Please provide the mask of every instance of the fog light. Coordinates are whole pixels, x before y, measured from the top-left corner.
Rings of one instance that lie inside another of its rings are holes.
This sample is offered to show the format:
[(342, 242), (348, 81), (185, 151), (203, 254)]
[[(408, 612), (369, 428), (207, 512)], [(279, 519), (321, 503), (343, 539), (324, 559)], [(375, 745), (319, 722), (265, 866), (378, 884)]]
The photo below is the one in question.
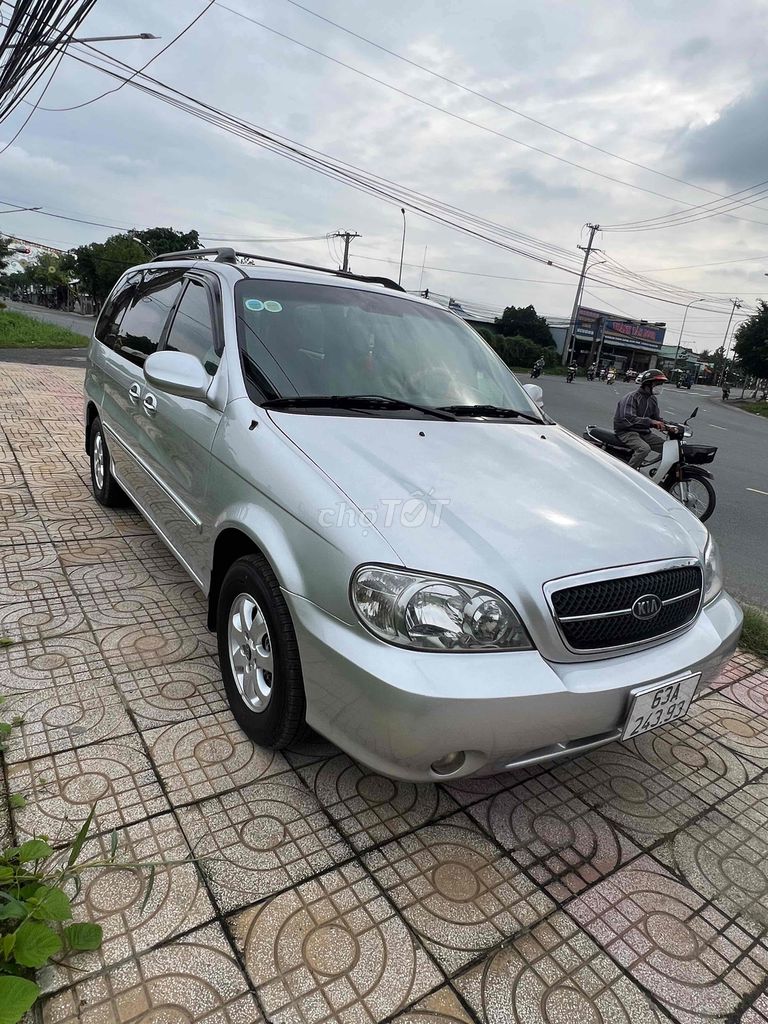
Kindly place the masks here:
[(464, 751), (458, 751), (447, 755), (435, 761), (431, 766), (433, 772), (439, 775), (447, 775), (452, 774), (459, 770), (463, 765), (466, 759)]

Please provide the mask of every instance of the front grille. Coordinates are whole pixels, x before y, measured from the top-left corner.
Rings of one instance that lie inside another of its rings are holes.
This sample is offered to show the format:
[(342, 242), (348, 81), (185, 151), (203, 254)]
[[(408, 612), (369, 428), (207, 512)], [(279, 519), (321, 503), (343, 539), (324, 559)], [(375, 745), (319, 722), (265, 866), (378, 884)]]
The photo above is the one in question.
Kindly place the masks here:
[[(553, 609), (561, 631), (570, 649), (583, 651), (612, 648), (646, 641), (677, 630), (692, 621), (696, 614), (701, 600), (702, 574), (699, 565), (689, 565), (637, 575), (582, 584), (555, 591), (551, 595)], [(630, 610), (636, 599), (646, 595), (656, 595), (662, 602), (661, 610), (652, 620), (637, 619)]]

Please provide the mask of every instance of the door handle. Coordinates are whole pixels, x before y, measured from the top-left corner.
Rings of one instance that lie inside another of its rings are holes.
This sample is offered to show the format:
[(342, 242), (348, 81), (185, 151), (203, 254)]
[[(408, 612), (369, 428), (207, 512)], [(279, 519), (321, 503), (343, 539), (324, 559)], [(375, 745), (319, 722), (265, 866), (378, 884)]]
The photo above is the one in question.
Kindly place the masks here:
[(148, 393), (144, 396), (143, 405), (145, 413), (150, 416), (155, 416), (157, 409), (157, 401), (155, 395)]
[(141, 387), (139, 383), (135, 382), (130, 386), (128, 393), (130, 401), (134, 404), (138, 402), (141, 396)]

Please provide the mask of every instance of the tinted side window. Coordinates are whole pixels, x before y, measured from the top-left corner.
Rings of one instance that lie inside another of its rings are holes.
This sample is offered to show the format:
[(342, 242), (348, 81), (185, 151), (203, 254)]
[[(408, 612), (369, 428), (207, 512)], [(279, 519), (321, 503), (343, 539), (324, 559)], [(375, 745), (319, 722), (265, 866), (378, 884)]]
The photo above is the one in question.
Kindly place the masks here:
[(123, 316), (131, 301), (135, 284), (140, 280), (140, 275), (131, 275), (111, 294), (102, 308), (95, 329), (95, 338), (110, 348), (114, 348), (119, 327)]
[(142, 283), (136, 288), (132, 303), (123, 316), (114, 348), (116, 352), (142, 367), (147, 356), (156, 351), (169, 313), (181, 289), (183, 270), (177, 269), (168, 271), (145, 271)]
[(166, 343), (166, 349), (191, 354), (198, 358), (210, 375), (215, 374), (220, 358), (216, 351), (216, 341), (207, 287), (195, 280), (190, 280), (178, 305)]

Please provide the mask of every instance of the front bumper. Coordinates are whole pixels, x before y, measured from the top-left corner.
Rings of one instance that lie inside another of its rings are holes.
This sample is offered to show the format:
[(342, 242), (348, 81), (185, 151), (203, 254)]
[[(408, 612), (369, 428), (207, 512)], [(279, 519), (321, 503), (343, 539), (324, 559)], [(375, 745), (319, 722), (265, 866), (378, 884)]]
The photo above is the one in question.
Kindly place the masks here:
[[(537, 652), (436, 653), (410, 651), (380, 642), (357, 628), (332, 617), (307, 600), (286, 592), (298, 638), (305, 684), (308, 723), (355, 758), (379, 773), (413, 781), (444, 781), (468, 775), (484, 775), (573, 754), (611, 741), (620, 735), (632, 689), (691, 670), (702, 673), (702, 684), (712, 679), (734, 651), (741, 631), (742, 610), (724, 591), (701, 612), (688, 632), (657, 646), (618, 657), (565, 664), (547, 661)], [(463, 767), (449, 777), (432, 772), (430, 764), (456, 750), (467, 753)]]

